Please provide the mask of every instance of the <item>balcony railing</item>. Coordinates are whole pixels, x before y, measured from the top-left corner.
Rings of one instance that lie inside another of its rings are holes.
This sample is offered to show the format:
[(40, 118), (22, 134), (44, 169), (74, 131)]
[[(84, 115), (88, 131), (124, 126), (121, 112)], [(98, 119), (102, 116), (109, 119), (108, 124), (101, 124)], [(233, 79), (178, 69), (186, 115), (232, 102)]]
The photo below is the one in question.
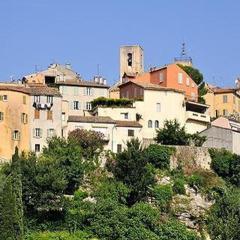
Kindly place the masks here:
[(190, 119), (198, 121), (206, 122), (210, 122), (210, 116), (206, 114), (195, 112), (191, 111), (187, 111), (186, 114), (186, 119)]
[(42, 103), (34, 102), (33, 105), (33, 107), (39, 110), (50, 110), (52, 108), (53, 104), (54, 103)]

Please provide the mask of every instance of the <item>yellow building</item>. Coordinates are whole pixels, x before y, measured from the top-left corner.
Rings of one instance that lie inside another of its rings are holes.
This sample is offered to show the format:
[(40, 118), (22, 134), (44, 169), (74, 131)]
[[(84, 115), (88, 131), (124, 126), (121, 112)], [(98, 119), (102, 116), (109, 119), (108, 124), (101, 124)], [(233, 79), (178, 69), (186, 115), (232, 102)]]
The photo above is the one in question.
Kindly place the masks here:
[(239, 112), (240, 114), (240, 94), (238, 89), (234, 88), (223, 88), (215, 87), (208, 85), (207, 88), (208, 88), (208, 92), (204, 97), (206, 104), (210, 105), (209, 109), (209, 113), (212, 118), (215, 118), (221, 116), (228, 116), (233, 117), (237, 119), (239, 119), (240, 117)]
[(8, 86), (0, 85), (0, 162), (8, 161), (12, 156), (16, 147), (18, 147), (19, 151), (25, 151), (29, 150), (30, 146), (29, 119), (29, 107), (30, 97), (26, 88), (22, 87)]

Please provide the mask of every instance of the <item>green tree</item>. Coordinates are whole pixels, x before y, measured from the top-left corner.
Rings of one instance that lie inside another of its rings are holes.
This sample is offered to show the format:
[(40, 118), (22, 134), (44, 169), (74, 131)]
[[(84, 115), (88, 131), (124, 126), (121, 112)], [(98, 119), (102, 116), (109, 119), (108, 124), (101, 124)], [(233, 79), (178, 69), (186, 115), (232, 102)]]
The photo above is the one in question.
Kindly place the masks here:
[(179, 64), (177, 65), (182, 68), (191, 78), (198, 86), (199, 102), (204, 103), (205, 103), (205, 101), (203, 97), (207, 92), (207, 90), (205, 86), (205, 82), (203, 80), (203, 76), (201, 72), (197, 69), (192, 67), (193, 66), (186, 66)]
[(140, 200), (146, 197), (149, 191), (149, 187), (154, 183), (154, 170), (151, 164), (149, 164), (143, 153), (140, 143), (138, 139), (132, 139), (126, 143), (127, 147), (128, 148), (121, 153), (117, 154), (115, 168), (112, 170), (115, 176), (118, 181), (121, 181), (129, 187), (130, 191), (128, 202), (131, 205)]
[(157, 131), (157, 135), (155, 140), (159, 143), (166, 145), (189, 145), (190, 140), (188, 139), (190, 138), (189, 134), (186, 133), (185, 128), (186, 127), (181, 127), (179, 122), (175, 119), (173, 120), (167, 120), (164, 122), (164, 126), (162, 129), (158, 129)]
[(93, 159), (94, 158), (96, 162), (98, 159), (99, 154), (102, 152), (105, 142), (103, 133), (90, 130), (80, 129), (75, 129), (75, 130), (69, 133), (68, 139), (70, 142), (72, 141), (79, 145), (84, 151), (82, 153), (85, 158), (89, 159)]
[(174, 148), (163, 146), (156, 144), (152, 144), (144, 150), (144, 155), (148, 162), (150, 163), (155, 167), (161, 169), (169, 169), (170, 167), (170, 158), (173, 152), (174, 152)]
[(18, 151), (16, 147), (12, 160), (10, 167), (10, 172), (5, 178), (0, 189), (0, 239), (13, 240), (19, 240), (23, 239), (23, 216), (22, 193), (22, 187), (20, 169)]
[(227, 239), (238, 240), (240, 235), (240, 227), (239, 229), (240, 223), (240, 190), (238, 189), (233, 189), (229, 188), (224, 194), (219, 196), (214, 204), (211, 209), (210, 212), (208, 219), (208, 228), (212, 239), (224, 240)]
[(43, 157), (51, 159), (55, 162), (58, 167), (62, 171), (67, 182), (67, 186), (63, 193), (72, 194), (79, 187), (83, 179), (84, 175), (87, 171), (87, 167), (91, 164), (90, 160), (84, 162), (83, 156), (83, 152), (82, 148), (79, 144), (74, 141), (67, 140), (63, 138), (53, 137), (48, 141), (48, 145), (43, 149)]

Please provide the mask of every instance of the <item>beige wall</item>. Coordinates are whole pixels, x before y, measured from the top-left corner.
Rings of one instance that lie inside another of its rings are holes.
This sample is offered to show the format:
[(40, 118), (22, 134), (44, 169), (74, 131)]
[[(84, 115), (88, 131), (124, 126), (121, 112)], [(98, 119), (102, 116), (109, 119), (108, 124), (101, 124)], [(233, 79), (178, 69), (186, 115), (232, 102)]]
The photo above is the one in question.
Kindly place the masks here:
[[(3, 159), (10, 160), (14, 151), (16, 146), (18, 147), (20, 152), (23, 151), (28, 151), (30, 148), (30, 143), (29, 120), (29, 109), (30, 101), (29, 96), (25, 94), (20, 92), (10, 91), (0, 91), (0, 95), (8, 95), (8, 101), (0, 101), (0, 112), (3, 112), (4, 116), (4, 120), (0, 122), (0, 160)], [(28, 117), (28, 122), (25, 124), (21, 122), (21, 113), (26, 113)], [(13, 140), (13, 131), (18, 130), (20, 133), (20, 140)], [(25, 105), (23, 101), (24, 97), (27, 100)]]
[[(79, 86), (60, 85), (59, 89), (63, 100), (68, 101), (69, 109), (69, 115), (84, 115), (84, 111), (86, 110), (86, 102), (90, 102), (96, 98), (101, 97), (108, 97), (108, 89), (106, 88), (89, 87), (91, 88), (91, 94), (87, 96), (87, 87)], [(73, 102), (75, 101), (79, 101), (80, 105), (80, 109), (78, 110), (74, 110), (73, 107)]]
[[(216, 110), (218, 110), (219, 114), (219, 116), (223, 116), (223, 110), (227, 110), (228, 114), (229, 115), (238, 113), (239, 115), (240, 111), (240, 98), (238, 95), (231, 93), (226, 93), (216, 94), (209, 92), (204, 97), (206, 101), (206, 104), (210, 105), (209, 112), (210, 116), (212, 117), (216, 117)], [(227, 101), (225, 104), (223, 101), (223, 96), (227, 96)]]
[[(54, 129), (55, 131), (55, 135), (60, 136), (61, 136), (62, 124), (62, 110), (61, 97), (53, 97), (53, 106), (51, 107), (52, 115), (52, 120), (48, 120), (47, 117), (47, 111), (46, 109), (42, 110), (40, 110), (40, 119), (35, 119), (34, 112), (35, 112), (35, 108), (33, 106), (34, 100), (34, 96), (31, 96), (30, 115), (30, 133), (31, 139), (30, 137), (31, 145), (31, 150), (35, 152), (35, 146), (36, 144), (40, 144), (40, 149), (42, 152), (42, 148), (47, 145), (48, 134), (48, 130), (50, 129)], [(42, 133), (40, 138), (35, 136), (34, 137), (34, 132), (36, 128), (40, 128)], [(45, 104), (47, 103), (47, 96), (40, 96), (40, 103)]]

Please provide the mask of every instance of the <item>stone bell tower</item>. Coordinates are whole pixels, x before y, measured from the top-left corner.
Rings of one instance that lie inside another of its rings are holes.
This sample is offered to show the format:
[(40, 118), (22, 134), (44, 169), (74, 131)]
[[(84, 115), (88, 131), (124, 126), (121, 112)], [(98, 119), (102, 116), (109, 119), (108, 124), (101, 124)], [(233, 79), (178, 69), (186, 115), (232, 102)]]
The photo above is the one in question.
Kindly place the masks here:
[(126, 74), (132, 76), (136, 76), (136, 75), (144, 72), (144, 53), (142, 47), (138, 45), (134, 45), (130, 46), (122, 46), (120, 49), (120, 81), (122, 81), (122, 77)]

